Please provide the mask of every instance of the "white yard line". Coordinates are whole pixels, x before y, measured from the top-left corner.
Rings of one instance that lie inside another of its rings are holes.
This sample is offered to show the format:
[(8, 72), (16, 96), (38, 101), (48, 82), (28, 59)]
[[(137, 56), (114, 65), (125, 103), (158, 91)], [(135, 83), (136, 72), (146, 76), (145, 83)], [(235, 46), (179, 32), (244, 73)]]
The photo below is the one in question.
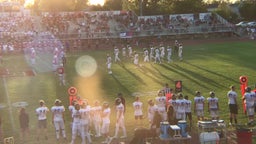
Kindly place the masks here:
[(13, 114), (11, 102), (9, 98), (9, 95), (7, 87), (6, 78), (4, 77), (2, 77), (3, 82), (4, 86), (5, 94), (7, 100), (9, 111), (9, 117), (11, 122), (12, 128), (12, 132), (14, 132), (14, 123)]

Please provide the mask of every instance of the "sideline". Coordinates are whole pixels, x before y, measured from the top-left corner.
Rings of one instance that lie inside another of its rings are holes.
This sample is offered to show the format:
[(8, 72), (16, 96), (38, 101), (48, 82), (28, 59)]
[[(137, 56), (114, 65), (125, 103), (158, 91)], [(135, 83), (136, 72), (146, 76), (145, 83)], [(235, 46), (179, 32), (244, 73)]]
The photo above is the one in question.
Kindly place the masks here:
[(9, 111), (9, 117), (11, 121), (12, 129), (12, 134), (14, 131), (14, 122), (13, 115), (12, 106), (9, 98), (9, 94), (7, 88), (6, 78), (4, 77), (2, 77), (3, 82), (4, 86), (5, 95), (7, 100)]

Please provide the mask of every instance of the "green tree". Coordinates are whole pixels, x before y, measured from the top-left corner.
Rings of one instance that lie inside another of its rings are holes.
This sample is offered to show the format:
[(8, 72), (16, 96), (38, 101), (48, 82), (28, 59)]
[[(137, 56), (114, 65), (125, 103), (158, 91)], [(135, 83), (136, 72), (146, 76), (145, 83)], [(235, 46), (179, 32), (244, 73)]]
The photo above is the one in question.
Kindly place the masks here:
[(229, 5), (230, 4), (226, 2), (223, 2), (219, 3), (217, 10), (214, 11), (225, 19), (229, 21), (230, 22), (235, 22), (238, 17), (238, 15), (232, 11)]
[(241, 17), (247, 20), (256, 20), (256, 1), (245, 1), (241, 3), (239, 9), (239, 10)]
[(104, 10), (122, 10), (122, 0), (106, 0), (106, 1), (103, 7)]
[(172, 12), (175, 13), (198, 13), (205, 12), (207, 11), (206, 6), (206, 5), (203, 0), (171, 0), (173, 1), (172, 8)]

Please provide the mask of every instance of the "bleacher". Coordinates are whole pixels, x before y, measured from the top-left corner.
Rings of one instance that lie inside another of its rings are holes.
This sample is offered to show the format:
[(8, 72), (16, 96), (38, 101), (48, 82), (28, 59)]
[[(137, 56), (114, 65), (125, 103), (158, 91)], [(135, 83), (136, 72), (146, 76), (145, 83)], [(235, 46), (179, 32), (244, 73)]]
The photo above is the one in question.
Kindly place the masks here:
[(234, 30), (232, 25), (220, 16), (210, 13), (164, 15), (142, 16), (137, 16), (134, 12), (128, 11), (95, 11), (87, 12), (89, 11), (71, 12), (42, 12), (40, 16), (31, 15), (30, 11), (23, 9), (25, 10), (8, 13), (4, 12), (0, 13), (1, 20), (0, 25), (0, 29), (1, 45), (10, 45), (21, 50), (25, 43), (29, 42), (34, 37), (41, 33), (50, 33), (60, 40), (72, 40), (76, 43), (77, 40), (90, 39), (101, 39), (124, 38), (134, 38), (158, 36), (169, 36), (196, 35), (214, 33), (233, 33)]

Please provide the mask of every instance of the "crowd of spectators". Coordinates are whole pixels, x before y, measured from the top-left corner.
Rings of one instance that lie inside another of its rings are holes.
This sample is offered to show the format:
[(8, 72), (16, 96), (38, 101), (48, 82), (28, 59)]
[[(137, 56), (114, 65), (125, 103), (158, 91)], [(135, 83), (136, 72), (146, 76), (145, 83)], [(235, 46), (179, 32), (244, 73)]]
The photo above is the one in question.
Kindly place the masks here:
[[(93, 39), (104, 38), (108, 39), (115, 38), (119, 38), (121, 33), (129, 33), (131, 37), (136, 36), (146, 36), (183, 33), (191, 33), (206, 32), (214, 29), (217, 25), (221, 23), (212, 13), (204, 13), (196, 15), (194, 14), (161, 15), (153, 16), (137, 16), (133, 11), (95, 11), (93, 12), (44, 12), (37, 16), (33, 16), (29, 14), (24, 15), (22, 12), (5, 13), (1, 13), (0, 32), (0, 48), (6, 52), (11, 51), (22, 51), (27, 44), (33, 41), (34, 38), (46, 33), (49, 33), (62, 40), (64, 47), (68, 42), (69, 48), (75, 48), (80, 39)], [(47, 37), (40, 41), (40, 46), (49, 43), (48, 37)]]

